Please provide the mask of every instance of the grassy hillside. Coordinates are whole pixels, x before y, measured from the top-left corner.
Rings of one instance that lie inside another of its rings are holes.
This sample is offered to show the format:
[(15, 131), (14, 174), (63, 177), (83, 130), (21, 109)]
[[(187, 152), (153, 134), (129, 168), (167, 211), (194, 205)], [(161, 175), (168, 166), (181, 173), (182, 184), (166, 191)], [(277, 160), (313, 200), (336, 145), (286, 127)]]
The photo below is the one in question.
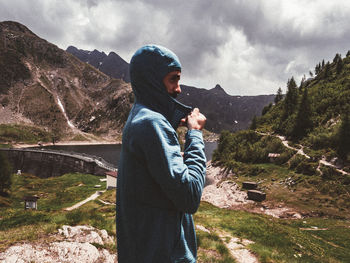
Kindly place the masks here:
[[(222, 132), (213, 159), (214, 164), (224, 167), (229, 171), (230, 176), (224, 179), (241, 184), (245, 181), (253, 181), (259, 184), (259, 189), (267, 194), (266, 200), (262, 203), (244, 207), (245, 210), (286, 207), (298, 212), (304, 219), (287, 220), (276, 219), (234, 211), (226, 211), (206, 206), (210, 210), (214, 210), (208, 217), (212, 218), (218, 228), (237, 236), (255, 241), (249, 248), (257, 254), (262, 262), (348, 262), (350, 258), (349, 250), (350, 206), (350, 119), (350, 52), (343, 60), (338, 53), (332, 62), (317, 64), (316, 75), (297, 86), (293, 78), (287, 81), (287, 95), (276, 97), (275, 103), (265, 107), (262, 116), (253, 120), (251, 130), (241, 131), (236, 133)], [(273, 158), (269, 158), (269, 153), (278, 154)]]
[(39, 142), (50, 142), (52, 139), (52, 133), (46, 131), (40, 128), (33, 126), (26, 125), (20, 124), (0, 124), (0, 143), (6, 144), (7, 143), (15, 142), (30, 143), (35, 144)]
[[(115, 207), (112, 205), (104, 205), (98, 200), (92, 201), (77, 209), (72, 211), (64, 211), (63, 208), (66, 208), (85, 199), (97, 191), (93, 186), (100, 183), (102, 191), (106, 187), (105, 182), (99, 182), (101, 177), (83, 174), (68, 174), (58, 177), (43, 179), (28, 174), (16, 175), (12, 175), (12, 185), (10, 195), (8, 198), (1, 197), (0, 203), (1, 207), (0, 212), (0, 251), (17, 242), (36, 240), (45, 237), (50, 233), (55, 232), (61, 226), (65, 224), (71, 225), (84, 224), (91, 225), (100, 229), (105, 229), (112, 235), (116, 235), (115, 224)], [(24, 210), (24, 206), (23, 197), (27, 195), (36, 195), (40, 197), (38, 201), (38, 210), (34, 211)], [(101, 195), (99, 199), (106, 201), (115, 200), (115, 191), (111, 190)]]
[[(253, 214), (241, 211), (236, 211), (220, 209), (206, 203), (201, 203), (200, 210), (195, 216), (195, 220), (196, 224), (200, 224), (211, 230), (210, 234), (199, 230), (199, 244), (200, 258), (205, 259), (201, 262), (234, 262), (227, 259), (223, 255), (219, 258), (210, 255), (210, 250), (221, 251), (218, 235), (223, 232), (228, 233), (235, 237), (251, 240), (255, 243), (248, 246), (258, 257), (261, 262), (348, 262), (350, 259), (350, 233), (349, 222), (331, 219), (321, 219), (313, 218), (298, 220), (275, 219), (268, 216)], [(225, 251), (221, 254), (225, 255)]]
[(316, 66), (316, 73), (315, 77), (302, 81), (298, 87), (292, 77), (287, 84), (287, 93), (284, 99), (277, 101), (276, 105), (271, 105), (265, 108), (262, 117), (256, 119), (256, 124), (254, 128), (260, 131), (276, 133), (284, 135), (295, 142), (300, 143), (321, 154), (327, 155), (330, 158), (338, 156), (345, 162), (349, 162), (350, 142), (349, 134), (350, 132), (350, 123), (349, 119), (350, 113), (350, 52), (343, 59), (338, 53), (335, 57), (332, 62), (321, 63)]
[[(307, 215), (316, 216), (323, 216), (349, 218), (350, 212), (350, 174), (341, 174), (333, 168), (321, 165), (316, 158), (307, 158), (282, 145), (281, 140), (271, 135), (261, 135), (253, 131), (242, 131), (234, 134), (227, 132), (222, 133), (219, 141), (218, 148), (214, 153), (213, 158), (213, 162), (226, 168), (231, 171), (234, 176), (225, 179), (239, 183), (246, 181), (254, 181), (260, 183), (260, 188), (267, 193), (267, 200), (274, 203), (281, 202), (288, 206), (293, 207)], [(276, 153), (281, 154), (271, 163), (268, 157), (268, 153)]]

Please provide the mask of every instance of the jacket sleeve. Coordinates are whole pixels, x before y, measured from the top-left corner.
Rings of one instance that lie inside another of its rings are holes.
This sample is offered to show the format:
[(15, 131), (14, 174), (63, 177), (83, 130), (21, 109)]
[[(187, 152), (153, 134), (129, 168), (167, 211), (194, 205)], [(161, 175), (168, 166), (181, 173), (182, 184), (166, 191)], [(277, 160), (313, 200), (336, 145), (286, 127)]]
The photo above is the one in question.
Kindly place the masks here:
[(206, 167), (206, 159), (204, 151), (204, 144), (201, 130), (191, 130), (187, 132), (186, 139), (184, 157), (182, 157), (179, 144), (176, 133), (169, 123), (165, 120), (161, 120), (146, 122), (139, 137), (144, 141), (140, 142), (145, 159), (147, 167), (151, 175), (165, 194), (174, 204), (177, 209), (186, 213), (195, 213), (198, 209), (205, 181)]

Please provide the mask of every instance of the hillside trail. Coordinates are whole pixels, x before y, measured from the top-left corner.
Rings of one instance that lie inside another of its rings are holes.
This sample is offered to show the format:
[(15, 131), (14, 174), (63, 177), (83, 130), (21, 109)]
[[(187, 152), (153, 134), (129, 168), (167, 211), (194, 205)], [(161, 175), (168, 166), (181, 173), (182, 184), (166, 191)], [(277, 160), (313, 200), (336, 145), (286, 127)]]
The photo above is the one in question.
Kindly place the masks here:
[(97, 191), (89, 197), (82, 201), (70, 207), (63, 209), (66, 211), (71, 211), (78, 208), (88, 202), (94, 200), (100, 196), (103, 192), (105, 192), (105, 190), (103, 191)]
[(229, 251), (231, 255), (235, 260), (235, 262), (240, 263), (259, 263), (258, 259), (257, 258), (247, 247), (249, 245), (254, 243), (254, 242), (246, 239), (242, 239), (240, 238), (234, 237), (229, 233), (219, 230), (221, 231), (215, 230), (211, 231), (205, 228), (204, 226), (200, 225), (196, 225), (196, 229), (204, 232), (209, 233), (215, 232), (219, 237), (221, 241), (222, 241)]
[[(300, 149), (290, 146), (288, 140), (286, 140), (285, 136), (283, 136), (275, 134), (271, 134), (267, 133), (257, 132), (258, 134), (266, 136), (273, 136), (279, 138), (284, 146), (297, 152), (296, 154), (299, 154), (306, 157), (308, 159), (312, 158), (303, 151), (304, 147), (303, 145), (300, 145)], [(319, 172), (320, 170), (320, 166), (323, 165), (334, 168), (336, 171), (344, 175), (349, 175), (349, 173), (341, 169), (335, 165), (327, 161), (325, 156), (322, 156), (322, 159), (318, 160), (319, 165), (317, 169)]]

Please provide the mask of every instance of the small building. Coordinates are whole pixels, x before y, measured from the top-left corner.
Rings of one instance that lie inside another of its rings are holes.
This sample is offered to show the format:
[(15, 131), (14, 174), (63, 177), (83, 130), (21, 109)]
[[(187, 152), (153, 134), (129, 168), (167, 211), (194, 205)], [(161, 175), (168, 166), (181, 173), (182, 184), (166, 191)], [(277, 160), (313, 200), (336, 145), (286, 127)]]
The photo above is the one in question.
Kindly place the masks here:
[(106, 175), (106, 179), (107, 183), (106, 187), (107, 191), (108, 189), (112, 189), (117, 187), (117, 171), (108, 171), (104, 174)]
[(25, 202), (24, 208), (27, 209), (36, 209), (37, 211), (37, 200), (40, 198), (37, 196), (26, 196), (22, 199), (24, 199), (24, 204)]

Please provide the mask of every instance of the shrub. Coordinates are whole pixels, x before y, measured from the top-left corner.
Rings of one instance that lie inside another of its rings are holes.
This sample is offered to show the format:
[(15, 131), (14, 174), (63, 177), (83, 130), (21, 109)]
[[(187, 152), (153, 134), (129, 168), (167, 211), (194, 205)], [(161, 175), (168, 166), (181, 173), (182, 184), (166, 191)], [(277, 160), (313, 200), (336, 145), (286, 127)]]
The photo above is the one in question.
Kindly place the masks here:
[(85, 219), (86, 219), (86, 214), (79, 210), (75, 210), (71, 212), (66, 215), (67, 220), (68, 220), (71, 225), (76, 225), (78, 224)]
[(249, 175), (252, 176), (256, 176), (266, 171), (265, 170), (265, 169), (260, 167), (254, 166), (255, 167), (251, 167), (249, 170)]
[(326, 180), (335, 180), (339, 175), (339, 174), (336, 170), (335, 168), (327, 166), (322, 166), (320, 169), (322, 173), (322, 178)]
[(290, 160), (289, 165), (289, 169), (295, 169), (301, 162), (306, 160), (306, 157), (299, 154), (297, 154), (293, 156)]
[(284, 152), (280, 154), (280, 155), (275, 161), (276, 164), (282, 164), (286, 163), (293, 155), (295, 153), (291, 150), (288, 150)]
[(313, 162), (309, 162), (305, 160), (304, 160), (297, 165), (296, 170), (299, 174), (300, 173), (307, 175), (315, 175), (318, 164)]
[(0, 195), (4, 196), (6, 195), (6, 191), (10, 189), (11, 183), (11, 173), (12, 169), (10, 164), (6, 156), (2, 153), (0, 153)]

